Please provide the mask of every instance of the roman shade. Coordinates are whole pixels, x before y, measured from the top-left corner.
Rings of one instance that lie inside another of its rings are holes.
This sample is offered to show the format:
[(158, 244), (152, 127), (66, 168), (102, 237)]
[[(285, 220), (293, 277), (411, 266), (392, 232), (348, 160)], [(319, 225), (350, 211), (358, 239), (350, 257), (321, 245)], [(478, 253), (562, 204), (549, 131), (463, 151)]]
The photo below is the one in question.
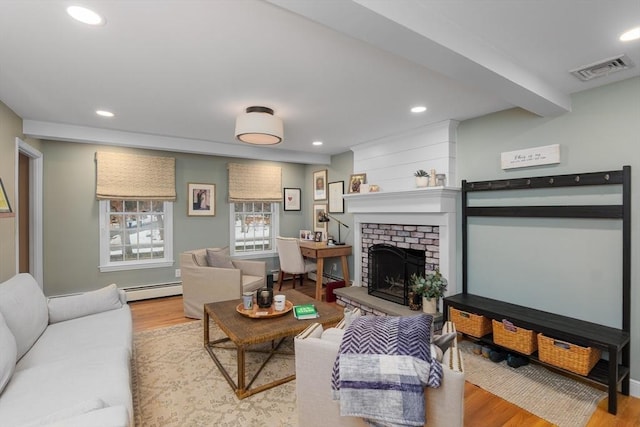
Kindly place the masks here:
[(105, 152), (96, 152), (97, 175), (96, 180), (96, 196), (98, 200), (120, 199), (131, 200), (157, 200), (176, 201), (175, 176), (175, 158), (134, 155), (127, 153)]
[(247, 164), (228, 163), (229, 179), (229, 203), (250, 201), (255, 202), (281, 202), (283, 197), (282, 193), (281, 174), (281, 167)]

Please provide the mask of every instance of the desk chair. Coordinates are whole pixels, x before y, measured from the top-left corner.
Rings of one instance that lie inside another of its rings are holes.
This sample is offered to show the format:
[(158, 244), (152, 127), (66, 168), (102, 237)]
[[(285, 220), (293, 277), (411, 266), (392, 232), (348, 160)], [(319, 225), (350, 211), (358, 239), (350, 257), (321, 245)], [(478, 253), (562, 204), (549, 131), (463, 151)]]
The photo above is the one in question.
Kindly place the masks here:
[(308, 260), (303, 257), (300, 248), (299, 243), (297, 238), (292, 238), (276, 237), (277, 248), (280, 262), (280, 272), (278, 278), (279, 292), (281, 289), (284, 275), (288, 274), (293, 276), (293, 288), (295, 289), (296, 276), (300, 278), (300, 285), (303, 286), (304, 275), (317, 270), (316, 263)]

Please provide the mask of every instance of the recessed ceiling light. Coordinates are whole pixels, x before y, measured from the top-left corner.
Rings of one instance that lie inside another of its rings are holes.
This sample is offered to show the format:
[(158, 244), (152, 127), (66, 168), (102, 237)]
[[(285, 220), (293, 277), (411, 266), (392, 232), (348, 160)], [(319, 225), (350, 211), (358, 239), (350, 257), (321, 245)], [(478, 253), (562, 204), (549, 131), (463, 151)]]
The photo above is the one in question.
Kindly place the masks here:
[(636, 27), (624, 33), (619, 37), (620, 41), (630, 41), (635, 40), (640, 38), (640, 27)]
[(312, 145), (316, 146), (320, 146), (324, 144), (323, 143), (322, 141), (316, 141), (312, 142)]
[(114, 113), (110, 112), (111, 111), (101, 110), (96, 110), (96, 114), (100, 116), (107, 117), (114, 117)]
[(93, 11), (89, 9), (83, 7), (77, 6), (71, 6), (66, 9), (68, 14), (73, 18), (83, 23), (90, 25), (102, 25), (106, 22), (100, 15)]
[(412, 108), (411, 107), (411, 112), (414, 113), (421, 113), (426, 111), (428, 109), (424, 106), (416, 106)]

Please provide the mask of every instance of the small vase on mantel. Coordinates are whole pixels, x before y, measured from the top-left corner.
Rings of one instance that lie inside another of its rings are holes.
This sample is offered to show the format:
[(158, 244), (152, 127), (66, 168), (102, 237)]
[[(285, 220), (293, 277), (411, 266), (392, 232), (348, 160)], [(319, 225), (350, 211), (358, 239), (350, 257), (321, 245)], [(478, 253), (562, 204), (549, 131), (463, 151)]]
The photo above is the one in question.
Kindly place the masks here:
[(437, 313), (437, 306), (438, 298), (429, 298), (423, 297), (422, 302), (422, 308), (424, 313), (429, 314), (433, 314)]
[(425, 170), (419, 169), (414, 173), (416, 186), (417, 187), (421, 188), (422, 187), (427, 187), (428, 185), (429, 176), (427, 172)]

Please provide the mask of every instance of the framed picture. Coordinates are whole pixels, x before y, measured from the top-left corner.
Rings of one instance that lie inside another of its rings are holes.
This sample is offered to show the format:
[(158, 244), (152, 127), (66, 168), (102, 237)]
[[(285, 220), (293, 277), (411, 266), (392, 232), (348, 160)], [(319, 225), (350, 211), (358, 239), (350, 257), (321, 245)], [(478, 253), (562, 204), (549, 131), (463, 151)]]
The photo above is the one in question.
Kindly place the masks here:
[(284, 199), (283, 201), (284, 211), (301, 211), (301, 188), (284, 188)]
[(344, 201), (343, 197), (344, 191), (344, 181), (339, 181), (335, 182), (328, 183), (328, 213), (344, 213)]
[(323, 232), (321, 231), (316, 231), (314, 234), (314, 241), (317, 242), (321, 242), (323, 237)]
[(188, 183), (188, 216), (215, 216), (215, 184), (193, 183)]
[(300, 230), (299, 238), (302, 240), (311, 240), (313, 237), (313, 232), (310, 230)]
[(12, 210), (9, 202), (8, 197), (6, 192), (1, 177), (0, 179), (0, 213), (12, 213)]
[(326, 232), (327, 228), (327, 222), (320, 222), (319, 219), (321, 213), (326, 212), (327, 208), (327, 204), (313, 204), (313, 214), (314, 232), (319, 231)]
[(327, 169), (313, 172), (313, 180), (314, 186), (313, 199), (314, 201), (323, 200), (327, 200)]
[(348, 193), (360, 193), (360, 188), (361, 184), (365, 184), (366, 182), (366, 176), (365, 172), (360, 174), (353, 174), (350, 176)]

